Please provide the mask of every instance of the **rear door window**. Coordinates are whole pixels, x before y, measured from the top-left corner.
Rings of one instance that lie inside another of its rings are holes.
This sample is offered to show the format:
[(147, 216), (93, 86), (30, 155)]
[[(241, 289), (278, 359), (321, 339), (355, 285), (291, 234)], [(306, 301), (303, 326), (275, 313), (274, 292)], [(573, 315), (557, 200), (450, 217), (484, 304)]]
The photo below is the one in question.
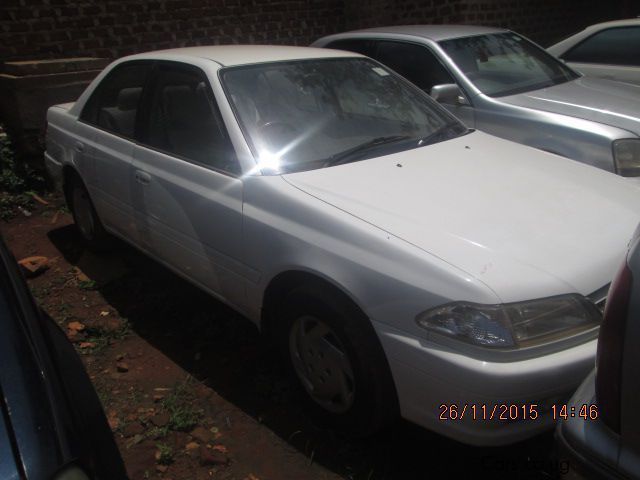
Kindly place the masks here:
[(134, 138), (139, 104), (142, 97), (142, 92), (152, 67), (152, 62), (137, 62), (135, 63), (124, 63), (114, 68), (100, 83), (87, 102), (80, 115), (80, 120), (112, 133), (128, 138)]
[(620, 27), (604, 30), (595, 34), (583, 41), (563, 55), (562, 58), (568, 62), (581, 63), (592, 63), (616, 65), (636, 66), (640, 66), (640, 27)]

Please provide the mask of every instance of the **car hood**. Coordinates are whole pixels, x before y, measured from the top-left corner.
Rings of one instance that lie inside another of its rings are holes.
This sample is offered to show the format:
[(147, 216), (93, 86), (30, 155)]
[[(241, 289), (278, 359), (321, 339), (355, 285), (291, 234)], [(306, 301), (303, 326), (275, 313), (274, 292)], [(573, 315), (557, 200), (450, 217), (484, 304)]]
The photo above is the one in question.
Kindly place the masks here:
[(615, 175), (557, 156), (478, 132), (434, 145), (339, 166), (285, 175), (285, 181), (315, 197), (398, 237), (466, 272), (485, 284), (504, 302), (571, 292), (592, 293), (609, 282), (624, 254), (627, 243), (640, 219), (640, 188)]
[(627, 130), (640, 136), (640, 86), (617, 82), (604, 79), (582, 77), (575, 80), (551, 87), (520, 94), (502, 97), (498, 100), (512, 105), (566, 115), (593, 121)]

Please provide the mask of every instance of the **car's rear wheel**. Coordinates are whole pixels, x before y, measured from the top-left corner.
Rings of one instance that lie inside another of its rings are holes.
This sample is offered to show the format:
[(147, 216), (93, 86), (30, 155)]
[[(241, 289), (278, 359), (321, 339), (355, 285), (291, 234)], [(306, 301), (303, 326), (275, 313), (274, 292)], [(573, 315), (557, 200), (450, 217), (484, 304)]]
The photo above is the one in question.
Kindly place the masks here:
[(280, 349), (292, 373), (301, 385), (305, 393), (307, 410), (319, 424), (348, 435), (358, 437), (368, 435), (389, 425), (397, 416), (397, 402), (395, 390), (387, 361), (377, 336), (369, 320), (356, 305), (343, 295), (328, 287), (315, 285), (298, 287), (287, 295), (280, 311)]
[(87, 244), (91, 249), (100, 250), (108, 248), (111, 244), (112, 239), (103, 226), (94, 207), (88, 192), (82, 180), (75, 176), (71, 178), (67, 197), (74, 220), (76, 226), (80, 234)]

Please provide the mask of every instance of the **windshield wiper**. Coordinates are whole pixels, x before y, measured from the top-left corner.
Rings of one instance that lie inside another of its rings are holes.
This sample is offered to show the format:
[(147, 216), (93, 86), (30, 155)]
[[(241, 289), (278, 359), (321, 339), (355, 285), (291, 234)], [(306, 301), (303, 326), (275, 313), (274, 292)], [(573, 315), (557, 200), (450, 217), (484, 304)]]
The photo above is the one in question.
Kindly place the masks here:
[(372, 148), (387, 144), (393, 143), (404, 140), (410, 139), (412, 137), (405, 135), (395, 135), (391, 136), (385, 136), (377, 137), (357, 145), (353, 147), (333, 155), (323, 163), (323, 167), (326, 167), (338, 165), (352, 161), (357, 159), (360, 154)]
[[(435, 143), (438, 141), (445, 139), (451, 135), (453, 128), (461, 126), (460, 122), (449, 122), (428, 135), (420, 138), (418, 142), (418, 146), (423, 146)], [(461, 133), (468, 133), (473, 130), (467, 128)]]

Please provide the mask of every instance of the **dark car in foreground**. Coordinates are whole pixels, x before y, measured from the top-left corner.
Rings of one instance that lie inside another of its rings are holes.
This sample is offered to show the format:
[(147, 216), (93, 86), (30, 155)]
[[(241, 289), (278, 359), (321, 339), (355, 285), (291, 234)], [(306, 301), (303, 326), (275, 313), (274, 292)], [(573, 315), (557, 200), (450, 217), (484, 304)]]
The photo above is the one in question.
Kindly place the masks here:
[(14, 259), (0, 239), (0, 479), (52, 479), (57, 480), (118, 479), (127, 478), (123, 463), (95, 391), (74, 348), (56, 323), (36, 307)]
[(556, 439), (562, 455), (570, 460), (573, 477), (594, 478), (640, 478), (640, 386), (638, 380), (638, 373), (640, 369), (640, 321), (640, 226), (632, 238), (627, 255), (610, 288), (598, 342), (596, 368), (585, 380), (566, 406), (564, 418), (557, 426)]

